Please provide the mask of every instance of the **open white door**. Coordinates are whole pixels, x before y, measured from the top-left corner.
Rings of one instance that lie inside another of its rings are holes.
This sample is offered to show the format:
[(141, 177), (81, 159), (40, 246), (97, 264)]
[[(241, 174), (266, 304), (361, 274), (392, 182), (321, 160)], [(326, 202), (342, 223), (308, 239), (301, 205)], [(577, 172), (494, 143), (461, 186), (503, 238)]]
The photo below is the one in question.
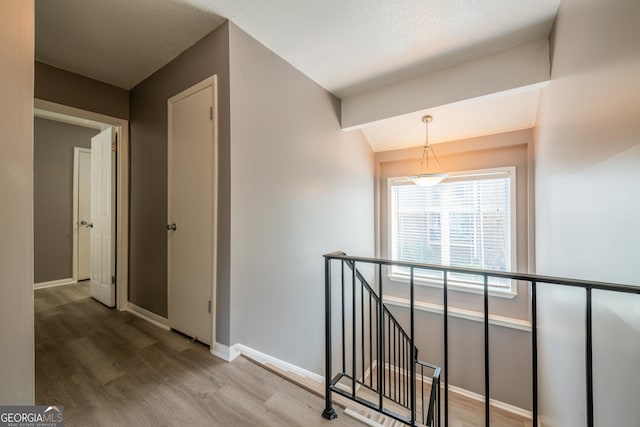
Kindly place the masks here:
[(215, 78), (210, 78), (173, 97), (168, 100), (169, 129), (168, 142), (168, 318), (170, 327), (210, 345), (212, 342), (212, 310), (215, 306), (213, 295), (215, 275), (215, 195), (216, 187), (215, 114)]
[(111, 279), (111, 255), (112, 251), (111, 236), (112, 214), (112, 195), (111, 191), (112, 177), (111, 169), (112, 151), (112, 145), (114, 141), (114, 133), (113, 128), (108, 128), (91, 139), (91, 221), (89, 225), (91, 229), (91, 270), (90, 293), (92, 297), (109, 307), (113, 307), (115, 303), (115, 286)]

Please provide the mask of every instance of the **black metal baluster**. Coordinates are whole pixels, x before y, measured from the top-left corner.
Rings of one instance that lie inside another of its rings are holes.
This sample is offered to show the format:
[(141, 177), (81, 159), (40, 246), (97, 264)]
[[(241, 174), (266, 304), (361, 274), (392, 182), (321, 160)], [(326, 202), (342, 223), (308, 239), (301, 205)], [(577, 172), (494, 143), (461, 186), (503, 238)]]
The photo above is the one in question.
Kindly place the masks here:
[(352, 264), (352, 352), (352, 397), (355, 401), (356, 391), (356, 341), (357, 337), (356, 306), (356, 265), (355, 260)]
[[(410, 289), (410, 342), (411, 352), (410, 352), (412, 361), (414, 360), (415, 338), (415, 315), (414, 311), (415, 306), (414, 283), (414, 267), (411, 268)], [(415, 362), (410, 364), (410, 374), (409, 376), (411, 385), (410, 386), (411, 396), (410, 394), (411, 414), (411, 426), (415, 425), (416, 410), (415, 393), (416, 395), (415, 384)]]
[(443, 311), (444, 333), (444, 370), (443, 374), (444, 382), (444, 419), (445, 427), (448, 427), (449, 412), (448, 399), (448, 381), (449, 377), (448, 364), (448, 292), (448, 272), (444, 270), (443, 275)]
[(397, 325), (395, 321), (393, 322), (394, 326), (393, 330), (394, 336), (394, 342), (393, 346), (394, 358), (394, 398), (397, 403), (398, 397), (398, 377), (397, 373), (398, 369), (397, 370), (398, 364), (397, 343), (396, 339), (397, 331)]
[(406, 387), (405, 382), (406, 384), (405, 371), (406, 367), (405, 366), (405, 344), (406, 338), (402, 334), (402, 342), (399, 348), (400, 358), (400, 362), (401, 368), (399, 377), (400, 387), (400, 398), (403, 404), (406, 406)]
[[(426, 415), (424, 409), (424, 401), (425, 397), (424, 392), (424, 365), (421, 365), (421, 394), (422, 398), (421, 407), (421, 412), (422, 416), (421, 417), (423, 420), (423, 424), (427, 423)], [(436, 386), (435, 385), (433, 381), (432, 383), (432, 387)]]
[(408, 348), (409, 344), (410, 344), (406, 338), (405, 336), (404, 353), (404, 358), (403, 358), (405, 365), (405, 393), (406, 399), (405, 399), (408, 403), (409, 398), (410, 384), (410, 380), (411, 380), (408, 376), (408, 374), (410, 370), (410, 365), (409, 361), (410, 357), (410, 352)]
[(440, 405), (442, 395), (441, 397), (440, 393), (440, 378), (442, 378), (440, 375), (438, 378), (438, 386), (436, 389), (436, 400), (437, 404), (436, 405), (436, 409), (438, 412), (438, 419), (437, 423), (438, 427), (440, 427)]
[(372, 341), (372, 302), (372, 296), (369, 291), (369, 304), (368, 309), (369, 307), (369, 369), (368, 367), (369, 373), (369, 386), (373, 389), (373, 368), (372, 364), (373, 360), (372, 355), (373, 350)]
[(594, 423), (593, 396), (593, 369), (592, 346), (592, 288), (587, 286), (586, 291), (586, 360), (586, 378), (587, 394), (586, 398), (587, 410), (587, 427), (593, 427)]
[(393, 340), (393, 332), (391, 326), (391, 322), (390, 318), (387, 313), (387, 328), (388, 336), (387, 357), (388, 361), (387, 363), (388, 367), (387, 371), (388, 377), (387, 396), (390, 400), (392, 396), (393, 384), (393, 377), (391, 368), (392, 364), (392, 353), (391, 348)]
[(403, 359), (405, 367), (404, 370), (405, 388), (404, 387), (405, 397), (405, 404), (409, 403), (410, 395), (410, 384), (409, 371), (410, 373), (409, 355), (410, 353), (408, 348), (409, 342), (405, 336), (405, 342), (403, 347), (404, 349), (404, 355)]
[(322, 414), (323, 417), (330, 420), (336, 418), (337, 414), (332, 406), (331, 389), (331, 359), (332, 355), (331, 342), (331, 272), (330, 259), (325, 258), (325, 351), (325, 408)]
[(531, 283), (531, 317), (532, 339), (532, 396), (533, 400), (532, 405), (532, 426), (538, 426), (538, 382), (537, 337), (537, 283), (533, 280)]
[(489, 360), (489, 334), (488, 289), (488, 276), (484, 273), (484, 290), (483, 294), (484, 298), (484, 342), (485, 358), (484, 362), (485, 366), (485, 426), (490, 427), (490, 383)]
[(378, 379), (379, 401), (379, 407), (382, 412), (383, 408), (383, 400), (385, 380), (384, 371), (384, 323), (383, 300), (382, 264), (378, 264), (379, 295), (377, 313), (379, 320), (379, 326), (377, 318), (376, 323), (376, 330), (379, 328), (378, 357)]
[(345, 299), (346, 301), (345, 292), (345, 279), (344, 274), (345, 276), (344, 266), (345, 262), (343, 259), (341, 262), (341, 290), (342, 298), (341, 302), (342, 316), (341, 314), (342, 330), (342, 373), (346, 373), (346, 353), (345, 330)]
[(361, 365), (362, 383), (365, 384), (365, 377), (364, 379), (365, 371), (365, 344), (364, 321), (364, 284), (362, 280), (360, 281), (361, 287), (361, 296), (360, 300), (361, 304), (360, 306), (361, 322)]

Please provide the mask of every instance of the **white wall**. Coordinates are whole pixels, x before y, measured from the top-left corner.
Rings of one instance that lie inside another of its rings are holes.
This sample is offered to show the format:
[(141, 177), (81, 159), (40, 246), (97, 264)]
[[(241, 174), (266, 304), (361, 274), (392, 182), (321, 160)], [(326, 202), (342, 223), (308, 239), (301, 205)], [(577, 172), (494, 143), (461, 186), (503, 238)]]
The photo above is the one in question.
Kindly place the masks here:
[[(636, 0), (562, 0), (552, 40), (552, 82), (542, 93), (536, 140), (536, 251), (537, 273), (640, 285), (640, 163), (640, 25), (640, 3)], [(584, 292), (544, 288), (540, 295), (541, 408), (546, 425), (585, 426), (584, 345)], [(595, 425), (636, 426), (640, 417), (637, 395), (640, 390), (640, 371), (636, 368), (640, 355), (640, 298), (605, 295), (595, 292), (594, 297), (594, 339)]]
[(340, 101), (231, 23), (230, 29), (231, 113), (231, 344), (240, 343), (318, 373), (323, 373), (324, 349), (324, 301), (323, 254), (339, 250), (355, 255), (372, 256), (374, 248), (373, 205), (373, 154), (361, 132), (345, 132), (340, 129)]
[(0, 3), (0, 86), (2, 97), (0, 105), (0, 138), (2, 145), (0, 161), (0, 222), (2, 226), (2, 236), (0, 240), (0, 405), (28, 405), (34, 402), (34, 341), (33, 300), (33, 86), (34, 52), (34, 0), (5, 0)]

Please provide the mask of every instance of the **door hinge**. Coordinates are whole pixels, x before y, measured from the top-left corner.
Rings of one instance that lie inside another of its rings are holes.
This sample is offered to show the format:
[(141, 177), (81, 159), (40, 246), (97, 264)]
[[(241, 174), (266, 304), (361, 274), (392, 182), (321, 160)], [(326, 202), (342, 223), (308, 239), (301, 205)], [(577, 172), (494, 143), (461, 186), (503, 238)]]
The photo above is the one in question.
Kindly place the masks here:
[(211, 313), (212, 311), (212, 302), (210, 299), (208, 302), (208, 313)]
[(112, 276), (111, 279), (111, 283), (115, 285), (116, 283), (116, 276)]
[(115, 143), (113, 143), (111, 148), (112, 150), (112, 152), (117, 152), (117, 144)]
[(210, 120), (213, 120), (213, 107), (210, 107)]

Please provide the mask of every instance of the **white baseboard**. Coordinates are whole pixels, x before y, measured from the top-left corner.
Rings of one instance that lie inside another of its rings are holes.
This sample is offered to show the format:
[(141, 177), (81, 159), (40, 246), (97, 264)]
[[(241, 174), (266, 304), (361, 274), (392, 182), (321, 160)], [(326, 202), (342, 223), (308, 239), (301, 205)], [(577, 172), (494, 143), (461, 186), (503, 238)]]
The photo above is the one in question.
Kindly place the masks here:
[(234, 346), (230, 347), (220, 343), (215, 342), (213, 346), (211, 347), (210, 352), (215, 356), (227, 362), (231, 362), (241, 354)]
[[(494, 399), (490, 399), (490, 403), (491, 407), (497, 408), (520, 416), (527, 419), (532, 419), (532, 412), (516, 406)], [(464, 389), (460, 387), (449, 385), (449, 391), (458, 394), (467, 398), (481, 402), (485, 402), (485, 398), (484, 396), (468, 390)]]
[[(527, 419), (532, 419), (532, 412), (516, 406), (494, 399), (490, 399), (490, 406), (509, 412)], [(449, 385), (448, 389), (451, 392), (476, 401), (484, 403), (485, 399), (484, 395), (481, 395), (463, 388), (457, 386)], [(385, 363), (384, 369), (387, 371), (395, 372), (397, 373), (402, 371), (394, 366), (387, 363)], [(425, 384), (432, 384), (432, 376), (425, 376), (424, 381)], [(416, 381), (421, 381), (422, 379), (416, 371)], [(441, 381), (441, 389), (444, 389), (444, 383)], [(374, 364), (378, 362), (375, 360)]]
[(78, 282), (72, 278), (65, 278), (63, 279), (59, 279), (51, 281), (36, 283), (34, 285), (34, 289), (41, 289), (65, 285), (74, 284)]
[(320, 383), (324, 383), (324, 376), (315, 373), (290, 363), (279, 359), (249, 347), (242, 344), (236, 344), (231, 347), (231, 352), (237, 352), (238, 355), (242, 354), (263, 364), (269, 364), (285, 372), (290, 372), (304, 378)]
[(130, 302), (128, 302), (125, 310), (138, 317), (149, 322), (162, 329), (167, 330), (172, 330), (169, 326), (168, 319), (149, 311), (134, 304)]
[[(230, 347), (216, 342), (210, 352), (215, 356), (228, 362), (232, 362), (237, 357), (242, 354), (263, 364), (268, 364), (277, 368), (285, 372), (290, 372), (307, 379), (315, 381), (321, 384), (324, 383), (324, 376), (312, 372), (298, 366), (266, 354), (242, 344), (236, 344)], [(490, 403), (492, 407), (509, 412), (527, 419), (532, 419), (532, 415), (531, 411), (491, 398)], [(460, 387), (449, 385), (449, 391), (470, 399), (484, 403), (484, 396), (470, 391)], [(385, 363), (385, 370), (398, 371), (398, 368)], [(425, 383), (431, 384), (431, 377), (428, 376), (424, 379)], [(371, 372), (369, 369), (365, 373), (364, 378), (368, 378)], [(373, 361), (372, 367), (374, 370), (377, 365), (377, 361)], [(416, 381), (421, 379), (416, 373)], [(442, 383), (440, 387), (445, 387)]]

